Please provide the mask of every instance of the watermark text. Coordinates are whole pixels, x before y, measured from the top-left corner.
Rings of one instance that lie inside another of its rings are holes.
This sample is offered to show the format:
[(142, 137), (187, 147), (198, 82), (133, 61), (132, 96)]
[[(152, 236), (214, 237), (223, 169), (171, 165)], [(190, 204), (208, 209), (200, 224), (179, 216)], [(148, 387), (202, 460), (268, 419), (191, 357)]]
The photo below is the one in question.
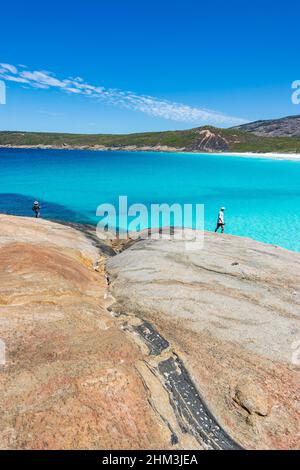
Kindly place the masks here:
[(295, 80), (292, 84), (292, 89), (294, 90), (291, 97), (291, 100), (293, 104), (298, 105), (300, 104), (300, 80)]
[(4, 81), (0, 80), (0, 105), (5, 105), (6, 103), (6, 86)]
[(117, 206), (109, 203), (104, 203), (98, 206), (96, 213), (100, 220), (97, 226), (97, 235), (99, 239), (119, 238), (120, 240), (133, 239), (165, 239), (182, 240), (186, 242), (186, 249), (191, 250), (202, 248), (204, 233), (204, 204), (186, 204), (175, 203), (171, 204), (163, 203), (160, 204), (154, 203), (147, 206), (141, 203), (136, 203), (129, 205), (127, 196), (119, 196)]

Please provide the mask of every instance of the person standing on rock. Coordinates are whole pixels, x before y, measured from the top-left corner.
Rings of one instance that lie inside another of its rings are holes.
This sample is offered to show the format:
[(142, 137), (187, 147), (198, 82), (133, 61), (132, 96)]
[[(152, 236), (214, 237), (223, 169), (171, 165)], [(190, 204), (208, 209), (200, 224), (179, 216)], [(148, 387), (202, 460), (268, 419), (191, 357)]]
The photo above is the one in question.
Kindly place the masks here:
[(35, 201), (33, 205), (32, 210), (35, 214), (35, 217), (38, 218), (40, 217), (40, 213), (41, 207), (38, 201)]
[(224, 228), (225, 224), (224, 219), (224, 215), (225, 207), (221, 207), (220, 212), (219, 210), (217, 221), (217, 225), (215, 231), (216, 233), (221, 226), (221, 233), (224, 233)]

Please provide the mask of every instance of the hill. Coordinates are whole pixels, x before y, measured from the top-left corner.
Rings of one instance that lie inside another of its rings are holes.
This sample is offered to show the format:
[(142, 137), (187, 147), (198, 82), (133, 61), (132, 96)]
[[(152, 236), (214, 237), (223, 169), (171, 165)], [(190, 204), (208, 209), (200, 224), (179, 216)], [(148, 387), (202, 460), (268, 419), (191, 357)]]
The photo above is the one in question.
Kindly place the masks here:
[(32, 132), (20, 132), (4, 131), (0, 132), (0, 146), (16, 147), (84, 148), (95, 149), (126, 150), (144, 150), (202, 152), (256, 152), (300, 153), (300, 138), (294, 137), (262, 136), (253, 131), (247, 131), (243, 128), (220, 129), (210, 126), (205, 126), (188, 130), (126, 134), (79, 134)]
[(253, 133), (258, 136), (279, 137), (295, 137), (300, 138), (300, 115), (296, 116), (290, 116), (278, 119), (272, 120), (261, 120), (246, 124), (233, 128), (233, 130), (239, 130)]

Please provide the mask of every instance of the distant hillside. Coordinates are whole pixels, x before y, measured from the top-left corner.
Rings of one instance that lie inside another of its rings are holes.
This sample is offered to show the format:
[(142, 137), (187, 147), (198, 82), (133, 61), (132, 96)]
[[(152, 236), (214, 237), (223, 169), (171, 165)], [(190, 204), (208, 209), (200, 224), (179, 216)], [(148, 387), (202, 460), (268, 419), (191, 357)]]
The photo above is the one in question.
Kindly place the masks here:
[(257, 152), (300, 153), (300, 138), (280, 137), (258, 136), (253, 132), (247, 132), (241, 128), (223, 129), (206, 126), (188, 130), (144, 133), (128, 134), (124, 135), (94, 134), (37, 133), (29, 132), (14, 132), (8, 131), (0, 132), (0, 146), (17, 147), (38, 147), (71, 148), (105, 149), (114, 150), (120, 149), (127, 150), (179, 151), (196, 152)]
[(233, 128), (233, 130), (239, 130), (253, 133), (258, 136), (279, 137), (295, 137), (300, 138), (300, 115), (296, 116), (289, 116), (284, 118), (272, 120), (262, 120), (246, 124)]

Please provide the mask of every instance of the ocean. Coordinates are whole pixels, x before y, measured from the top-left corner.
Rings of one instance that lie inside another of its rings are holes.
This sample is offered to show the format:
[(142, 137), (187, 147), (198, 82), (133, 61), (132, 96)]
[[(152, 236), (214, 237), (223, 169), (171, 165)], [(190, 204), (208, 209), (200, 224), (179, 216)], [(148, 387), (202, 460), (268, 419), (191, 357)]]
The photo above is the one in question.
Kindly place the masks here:
[(49, 219), (64, 220), (83, 223), (96, 224), (100, 219), (96, 214), (97, 205), (104, 203), (109, 203), (117, 206), (118, 196), (123, 195), (128, 196), (128, 204), (143, 203), (148, 207), (153, 203), (205, 204), (205, 230), (214, 230), (218, 211), (221, 206), (225, 206), (226, 233), (252, 238), (267, 243), (275, 244), (296, 251), (300, 251), (300, 162), (255, 158), (237, 157), (213, 154), (189, 154), (154, 152), (126, 152), (71, 150), (10, 149), (1, 148), (0, 153), (0, 212), (17, 215), (34, 216), (31, 208), (34, 200), (39, 200), (42, 206), (42, 217)]

